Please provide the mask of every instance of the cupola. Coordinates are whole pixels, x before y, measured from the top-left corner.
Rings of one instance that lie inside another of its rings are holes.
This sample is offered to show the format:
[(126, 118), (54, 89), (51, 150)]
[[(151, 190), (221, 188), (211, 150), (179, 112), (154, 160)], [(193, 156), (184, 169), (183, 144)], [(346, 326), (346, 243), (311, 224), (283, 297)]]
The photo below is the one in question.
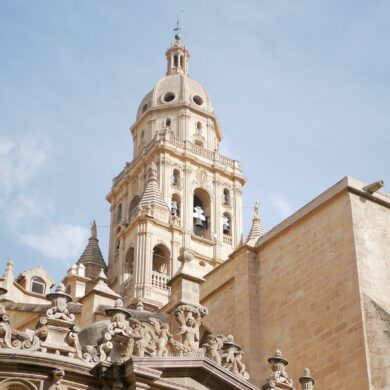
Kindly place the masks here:
[(189, 52), (186, 47), (182, 44), (180, 36), (176, 34), (175, 38), (175, 42), (170, 46), (166, 52), (167, 64), (167, 71), (166, 76), (179, 73), (188, 74), (188, 64), (190, 56)]

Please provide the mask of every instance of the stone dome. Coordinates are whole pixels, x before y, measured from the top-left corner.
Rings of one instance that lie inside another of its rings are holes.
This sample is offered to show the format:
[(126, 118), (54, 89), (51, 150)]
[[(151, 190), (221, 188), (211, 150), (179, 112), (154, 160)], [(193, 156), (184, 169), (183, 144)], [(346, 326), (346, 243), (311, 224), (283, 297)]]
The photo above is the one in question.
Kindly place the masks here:
[(137, 113), (137, 119), (139, 118), (147, 111), (151, 108), (160, 107), (164, 107), (169, 108), (170, 105), (179, 104), (188, 104), (193, 107), (207, 112), (213, 114), (214, 112), (207, 90), (198, 82), (190, 78), (188, 75), (178, 73), (176, 74), (171, 74), (159, 80), (154, 89), (147, 94), (140, 103)]
[(137, 112), (137, 120), (149, 110), (157, 107), (161, 108), (165, 107), (169, 108), (170, 105), (183, 104), (187, 104), (195, 108), (210, 114), (214, 114), (213, 108), (207, 91), (200, 83), (192, 79), (188, 75), (188, 64), (190, 55), (187, 49), (182, 43), (179, 36), (176, 36), (176, 41), (170, 46), (166, 52), (167, 64), (167, 71), (166, 76), (159, 80), (153, 90), (146, 95), (141, 102)]

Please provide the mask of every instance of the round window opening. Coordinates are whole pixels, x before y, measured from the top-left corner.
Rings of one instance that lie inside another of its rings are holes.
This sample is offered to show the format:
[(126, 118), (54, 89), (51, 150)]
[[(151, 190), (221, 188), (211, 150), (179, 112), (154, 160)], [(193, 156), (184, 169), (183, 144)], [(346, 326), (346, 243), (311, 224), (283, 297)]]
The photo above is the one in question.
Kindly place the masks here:
[(163, 100), (166, 102), (170, 102), (174, 100), (175, 99), (175, 95), (171, 92), (169, 92), (165, 94)]
[(196, 104), (200, 106), (203, 104), (203, 100), (199, 95), (195, 95), (193, 98), (193, 100), (195, 103)]

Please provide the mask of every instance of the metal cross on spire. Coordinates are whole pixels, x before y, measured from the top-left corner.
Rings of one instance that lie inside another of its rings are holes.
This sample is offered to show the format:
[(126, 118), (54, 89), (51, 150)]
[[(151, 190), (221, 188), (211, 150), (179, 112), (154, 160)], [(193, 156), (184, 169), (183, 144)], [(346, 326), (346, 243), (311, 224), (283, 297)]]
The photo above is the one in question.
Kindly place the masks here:
[(183, 35), (184, 30), (183, 25), (183, 16), (184, 12), (185, 11), (181, 10), (181, 15), (179, 20), (177, 20), (176, 25), (176, 26), (173, 30), (175, 33), (175, 39), (180, 39), (182, 38), (184, 34)]

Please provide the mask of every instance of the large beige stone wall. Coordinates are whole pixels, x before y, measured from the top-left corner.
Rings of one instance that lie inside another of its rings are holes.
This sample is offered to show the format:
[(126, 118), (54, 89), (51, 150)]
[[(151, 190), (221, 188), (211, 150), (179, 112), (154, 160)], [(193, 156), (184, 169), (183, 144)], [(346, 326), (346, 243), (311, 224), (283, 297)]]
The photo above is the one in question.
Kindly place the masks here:
[(390, 389), (390, 364), (389, 360), (390, 342), (390, 215), (390, 206), (371, 202), (357, 195), (351, 195), (353, 220), (361, 293), (364, 310), (364, 322), (367, 344), (367, 349), (371, 389), (380, 390)]
[[(249, 353), (244, 356), (254, 382), (259, 386), (270, 371), (265, 359), (277, 348), (282, 348), (284, 355), (295, 361), (288, 368), (290, 377), (298, 379), (301, 366), (309, 366), (317, 380), (316, 389), (368, 389), (368, 381), (364, 337), (351, 209), (351, 195), (346, 190), (332, 197), (309, 212), (302, 212), (292, 225), (286, 222), (286, 228), (264, 237), (257, 248), (256, 261), (240, 251), (229, 261), (208, 275), (207, 281), (202, 288), (202, 303), (213, 308), (207, 320), (212, 331), (218, 333), (233, 332), (231, 320), (225, 318), (228, 311), (234, 318), (234, 330), (236, 338)], [(223, 285), (230, 277), (231, 284), (223, 294)]]

